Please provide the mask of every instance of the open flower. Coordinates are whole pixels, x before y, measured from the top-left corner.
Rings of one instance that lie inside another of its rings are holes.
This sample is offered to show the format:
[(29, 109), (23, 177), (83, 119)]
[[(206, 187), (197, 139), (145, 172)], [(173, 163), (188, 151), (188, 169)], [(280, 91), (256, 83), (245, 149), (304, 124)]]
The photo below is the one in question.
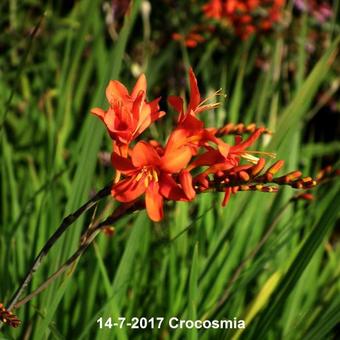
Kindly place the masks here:
[[(241, 178), (248, 175), (244, 171), (260, 161), (260, 159), (252, 155), (253, 153), (258, 154), (263, 154), (262, 152), (256, 151), (249, 151), (248, 148), (253, 145), (260, 135), (267, 130), (264, 128), (257, 128), (244, 142), (237, 136), (235, 145), (230, 146), (228, 154), (226, 156), (222, 155), (219, 151), (212, 148), (199, 156), (187, 167), (187, 171), (190, 171), (198, 167), (207, 167), (204, 171), (198, 174), (192, 181), (198, 186), (199, 186), (201, 191), (203, 191), (209, 188), (208, 176), (213, 175), (218, 178), (218, 182), (223, 182), (227, 176), (238, 174)], [(231, 193), (231, 188), (226, 188), (224, 201), (223, 202), (224, 206), (227, 202)], [(249, 162), (248, 164), (240, 165), (241, 158)], [(270, 153), (263, 153), (272, 156), (274, 155)]]
[(212, 148), (196, 158), (190, 165), (189, 168), (191, 170), (197, 167), (206, 166), (210, 167), (204, 172), (207, 174), (214, 173), (218, 171), (226, 170), (239, 165), (241, 158), (248, 160), (252, 163), (256, 163), (258, 160), (258, 158), (251, 155), (253, 153), (262, 153), (255, 150), (255, 152), (247, 150), (250, 146), (252, 146), (255, 142), (266, 130), (265, 128), (258, 128), (255, 132), (250, 135), (244, 142), (237, 136), (236, 144), (229, 147), (229, 153), (225, 156), (216, 150)]
[(106, 97), (110, 105), (107, 112), (100, 108), (94, 108), (90, 111), (100, 118), (105, 124), (112, 139), (116, 142), (118, 146), (127, 145), (138, 136), (156, 120), (164, 115), (166, 113), (159, 110), (159, 98), (149, 102), (146, 101), (146, 89), (147, 85), (145, 76), (143, 73), (137, 81), (131, 93), (129, 93), (125, 86), (118, 81), (110, 81), (110, 82), (106, 89)]
[[(112, 154), (112, 164), (125, 178), (121, 180), (112, 187), (112, 194), (119, 202), (132, 202), (145, 193), (145, 199), (146, 209), (149, 216), (153, 221), (160, 221), (163, 216), (163, 198), (181, 201), (189, 200), (188, 197), (192, 197), (192, 192), (189, 191), (187, 196), (185, 192), (185, 184), (182, 189), (171, 176), (180, 173), (188, 164), (192, 156), (189, 148), (185, 146), (177, 150), (177, 153), (173, 152), (164, 152), (161, 156), (153, 145), (140, 140), (130, 152), (131, 159), (125, 158), (115, 153)], [(183, 176), (183, 183), (187, 183), (187, 174)]]
[(196, 77), (191, 67), (189, 70), (190, 94), (190, 98), (189, 103), (186, 110), (184, 108), (184, 102), (182, 98), (177, 96), (171, 96), (167, 99), (169, 103), (179, 114), (177, 125), (179, 127), (203, 127), (203, 123), (197, 118), (197, 114), (204, 111), (218, 107), (218, 103), (207, 104), (207, 101), (209, 98), (202, 100), (198, 86)]
[[(220, 103), (214, 103), (208, 104), (207, 102), (210, 98), (202, 100), (198, 86), (196, 77), (191, 67), (189, 71), (190, 91), (190, 98), (189, 103), (186, 109), (184, 109), (184, 102), (181, 97), (171, 96), (167, 99), (169, 103), (179, 114), (176, 128), (170, 136), (167, 144), (167, 148), (174, 149), (181, 145), (186, 145), (190, 146), (194, 156), (195, 155), (198, 147), (206, 145), (211, 142), (217, 145), (220, 152), (226, 156), (230, 147), (220, 139), (216, 137), (209, 129), (204, 128), (204, 123), (196, 116), (200, 113), (204, 111), (216, 108)], [(219, 92), (218, 90), (215, 95)]]

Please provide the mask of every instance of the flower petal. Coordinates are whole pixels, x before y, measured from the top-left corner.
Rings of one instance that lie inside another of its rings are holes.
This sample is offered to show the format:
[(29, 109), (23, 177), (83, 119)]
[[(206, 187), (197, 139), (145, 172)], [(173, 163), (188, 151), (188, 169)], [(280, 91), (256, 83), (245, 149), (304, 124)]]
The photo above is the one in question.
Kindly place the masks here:
[(161, 174), (159, 183), (160, 185), (160, 189), (159, 191), (166, 199), (170, 200), (181, 201), (188, 201), (188, 200), (184, 192), (175, 181), (170, 174), (163, 174), (165, 173)]
[(106, 126), (109, 131), (113, 131), (115, 130), (116, 120), (117, 120), (116, 113), (113, 109), (109, 108), (107, 112), (105, 114), (103, 118), (103, 122), (104, 122)]
[(124, 203), (133, 201), (145, 192), (146, 189), (143, 180), (137, 181), (136, 181), (135, 177), (130, 177), (132, 178), (125, 179), (112, 186), (111, 192), (112, 196), (119, 201)]
[(123, 145), (128, 144), (130, 143), (132, 139), (132, 135), (130, 131), (113, 131), (109, 130), (109, 133), (112, 139), (118, 143), (119, 145)]
[(153, 146), (144, 141), (141, 141), (137, 143), (133, 149), (131, 154), (132, 162), (135, 167), (142, 167), (148, 165), (158, 166), (160, 163), (160, 157), (157, 152)]
[(217, 137), (210, 131), (204, 128), (202, 136), (203, 141), (210, 141), (216, 144), (218, 148), (218, 149), (222, 156), (227, 157), (229, 153), (230, 147), (230, 145), (226, 143), (221, 139)]
[(187, 139), (190, 134), (188, 130), (180, 128), (173, 131), (170, 135), (165, 147), (166, 151), (166, 153), (175, 151), (181, 147), (182, 146), (187, 144)]
[(230, 187), (229, 187), (225, 189), (225, 193), (224, 198), (222, 202), (222, 206), (225, 207), (229, 201), (230, 197), (231, 197), (231, 193), (232, 191)]
[(218, 150), (212, 149), (199, 156), (189, 165), (189, 169), (193, 169), (200, 166), (210, 166), (214, 164), (224, 162), (224, 158)]
[(159, 98), (157, 98), (147, 104), (150, 108), (151, 114), (151, 118), (152, 122), (156, 120), (161, 117), (162, 117), (166, 114), (164, 111), (160, 111), (159, 102), (161, 98), (160, 96)]
[(109, 103), (111, 103), (115, 100), (120, 99), (124, 99), (129, 96), (128, 90), (126, 88), (123, 84), (116, 80), (111, 80), (109, 83), (109, 84), (106, 89), (106, 97)]
[(100, 108), (93, 108), (92, 110), (91, 108), (91, 113), (97, 116), (103, 120), (104, 120), (105, 114), (106, 112)]
[(183, 118), (183, 100), (181, 97), (175, 96), (169, 96), (168, 98), (168, 102), (179, 114), (178, 122), (182, 122), (181, 121)]
[(141, 74), (136, 82), (136, 83), (131, 93), (131, 97), (134, 101), (138, 95), (142, 91), (145, 95), (146, 93), (147, 87), (147, 83), (146, 79), (145, 74)]
[(193, 112), (197, 108), (201, 101), (201, 99), (196, 77), (191, 67), (189, 71), (190, 89), (190, 100), (187, 111), (189, 112), (192, 110)]
[(219, 139), (217, 139), (216, 142), (218, 149), (222, 156), (227, 157), (229, 153), (230, 147), (230, 145), (226, 144), (226, 143)]
[(141, 118), (141, 112), (144, 106), (145, 98), (145, 93), (144, 91), (140, 91), (136, 96), (134, 99), (132, 108), (132, 112), (134, 120), (138, 123)]
[(146, 188), (145, 201), (147, 213), (151, 220), (155, 221), (156, 222), (160, 221), (163, 217), (163, 198), (159, 192), (159, 184), (156, 182), (151, 182), (147, 189)]
[(242, 151), (246, 149), (256, 142), (255, 141), (259, 138), (261, 134), (265, 132), (265, 128), (258, 128), (248, 139), (243, 142), (232, 147), (230, 151), (233, 152), (237, 152)]
[(176, 173), (180, 171), (186, 167), (190, 161), (192, 157), (192, 153), (190, 147), (184, 146), (180, 148), (170, 152), (165, 151), (165, 153), (161, 159), (162, 163), (161, 164), (161, 169), (166, 172), (172, 173)]
[(128, 174), (132, 172), (137, 170), (132, 163), (131, 160), (123, 157), (114, 152), (113, 152), (111, 156), (111, 161), (114, 168), (118, 170), (124, 174)]
[(193, 111), (189, 112), (191, 113), (186, 114), (180, 122), (180, 127), (192, 132), (192, 133), (196, 133), (195, 132), (199, 134), (204, 127), (204, 123), (195, 116)]

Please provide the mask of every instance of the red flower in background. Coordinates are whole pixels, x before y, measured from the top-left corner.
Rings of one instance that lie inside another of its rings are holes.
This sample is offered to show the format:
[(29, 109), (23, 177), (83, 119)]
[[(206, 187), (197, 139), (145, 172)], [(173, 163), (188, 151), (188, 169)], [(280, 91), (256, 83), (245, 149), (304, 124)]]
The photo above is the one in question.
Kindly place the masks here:
[(129, 93), (125, 86), (118, 81), (110, 81), (110, 82), (106, 89), (106, 97), (110, 105), (107, 112), (100, 108), (94, 108), (90, 111), (99, 117), (105, 124), (113, 141), (116, 142), (118, 147), (124, 146), (129, 144), (145, 130), (149, 127), (151, 123), (164, 115), (166, 113), (159, 110), (159, 98), (149, 102), (146, 101), (146, 91), (147, 85), (145, 76), (143, 73), (137, 81), (132, 91)]
[(243, 39), (245, 39), (255, 32), (266, 31), (272, 28), (274, 24), (280, 21), (285, 0), (212, 0), (203, 6), (203, 11), (206, 17), (218, 20), (224, 23), (235, 31), (235, 33)]
[(172, 39), (175, 41), (182, 41), (185, 45), (186, 47), (190, 48), (194, 48), (199, 44), (205, 41), (206, 40), (202, 34), (198, 33), (197, 33), (193, 30), (186, 34), (174, 33), (172, 35)]
[(222, 0), (211, 0), (211, 1), (203, 6), (203, 10), (205, 14), (208, 18), (212, 18), (219, 19), (221, 18), (224, 12), (224, 4)]

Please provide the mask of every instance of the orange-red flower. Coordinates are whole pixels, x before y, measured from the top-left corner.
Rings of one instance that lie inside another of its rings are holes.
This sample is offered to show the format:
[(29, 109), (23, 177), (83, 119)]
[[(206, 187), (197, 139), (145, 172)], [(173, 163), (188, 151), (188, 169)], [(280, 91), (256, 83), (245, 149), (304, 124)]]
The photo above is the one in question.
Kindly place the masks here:
[[(206, 128), (198, 116), (203, 111), (214, 108), (218, 104), (207, 104), (209, 98), (202, 100), (194, 72), (190, 69), (189, 75), (190, 87), (190, 97), (188, 105), (184, 108), (184, 99), (180, 97), (170, 97), (169, 102), (179, 114), (176, 127), (171, 131), (164, 147), (156, 140), (138, 142), (131, 148), (130, 143), (156, 119), (164, 114), (158, 107), (158, 99), (150, 103), (145, 101), (146, 81), (144, 76), (140, 77), (131, 93), (118, 81), (110, 82), (106, 93), (110, 106), (108, 110), (95, 109), (91, 110), (104, 121), (114, 141), (111, 159), (116, 175), (111, 191), (112, 197), (123, 203), (133, 203), (144, 195), (147, 214), (154, 221), (160, 221), (163, 217), (163, 200), (192, 201), (197, 193), (212, 190), (225, 192), (224, 206), (233, 192), (244, 191), (276, 192), (279, 187), (265, 184), (288, 185), (294, 188), (308, 189), (315, 185), (316, 181), (309, 177), (302, 178), (298, 170), (279, 177), (273, 177), (283, 165), (283, 160), (278, 161), (263, 173), (266, 160), (253, 156), (259, 154), (273, 156), (269, 153), (248, 150), (262, 133), (269, 132), (264, 128), (256, 128), (255, 123), (248, 126), (228, 124), (222, 128)], [(220, 137), (231, 132), (240, 134), (251, 133), (245, 141), (240, 135), (235, 136), (235, 145), (226, 144)]]
[(175, 41), (179, 41), (183, 42), (185, 46), (189, 48), (193, 48), (197, 47), (197, 45), (205, 41), (205, 38), (199, 33), (194, 32), (190, 32), (184, 35), (176, 32), (172, 34), (172, 39)]
[(211, 0), (211, 1), (203, 6), (203, 10), (206, 16), (210, 18), (220, 19), (222, 17), (223, 9), (223, 2), (220, 0)]
[(125, 178), (114, 185), (111, 192), (116, 199), (121, 202), (132, 202), (145, 193), (145, 199), (146, 209), (149, 216), (153, 221), (160, 221), (163, 216), (163, 199), (182, 200), (189, 200), (192, 196), (192, 192), (188, 191), (188, 195), (184, 194), (187, 189), (187, 176), (184, 176), (183, 181), (184, 185), (183, 188), (178, 185), (171, 175), (180, 173), (188, 164), (192, 156), (189, 147), (183, 146), (175, 152), (165, 152), (160, 155), (156, 147), (149, 143), (140, 140), (130, 152), (131, 159), (125, 158), (115, 153), (112, 154), (112, 164)]
[[(265, 132), (265, 128), (258, 128), (247, 140), (243, 141), (237, 138), (235, 145), (229, 147), (229, 151), (226, 156), (222, 155), (219, 151), (212, 148), (196, 158), (187, 168), (188, 172), (198, 167), (209, 167), (194, 177), (193, 182), (199, 186), (201, 191), (203, 191), (209, 188), (208, 176), (212, 174), (218, 178), (219, 182), (223, 182), (227, 176), (234, 176), (235, 174), (243, 176), (244, 175), (243, 171), (253, 166), (252, 164), (239, 165), (242, 158), (251, 163), (256, 163), (260, 160), (256, 157), (252, 156), (252, 152), (247, 150), (258, 139), (261, 134)], [(226, 204), (232, 192), (230, 188), (226, 188), (223, 204), (224, 206)]]
[(147, 85), (145, 76), (143, 73), (137, 81), (131, 93), (129, 93), (125, 86), (120, 82), (115, 80), (110, 82), (106, 89), (106, 97), (110, 105), (107, 112), (100, 108), (94, 108), (90, 111), (99, 117), (103, 121), (107, 128), (112, 139), (116, 142), (118, 146), (127, 145), (138, 136), (156, 120), (164, 115), (166, 113), (159, 110), (159, 98), (149, 102), (146, 101), (146, 91)]
[(227, 170), (239, 166), (241, 158), (245, 159), (253, 163), (258, 161), (258, 158), (251, 155), (252, 152), (247, 150), (259, 137), (265, 130), (264, 128), (258, 128), (247, 140), (243, 141), (238, 141), (236, 145), (230, 146), (228, 154), (225, 156), (218, 151), (212, 148), (196, 158), (190, 165), (188, 168), (190, 171), (196, 167), (209, 166), (203, 173), (203, 174), (207, 175)]
[(171, 96), (168, 98), (168, 102), (179, 114), (176, 128), (170, 136), (167, 145), (167, 149), (175, 149), (182, 145), (189, 145), (194, 156), (197, 152), (197, 147), (206, 145), (210, 142), (215, 143), (222, 154), (227, 155), (229, 148), (229, 146), (220, 139), (216, 137), (209, 129), (204, 128), (204, 123), (196, 116), (201, 112), (215, 108), (220, 104), (217, 103), (207, 104), (208, 99), (202, 100), (198, 86), (196, 77), (192, 69), (189, 70), (190, 92), (190, 98), (189, 103), (186, 109), (184, 109), (184, 102), (181, 97)]

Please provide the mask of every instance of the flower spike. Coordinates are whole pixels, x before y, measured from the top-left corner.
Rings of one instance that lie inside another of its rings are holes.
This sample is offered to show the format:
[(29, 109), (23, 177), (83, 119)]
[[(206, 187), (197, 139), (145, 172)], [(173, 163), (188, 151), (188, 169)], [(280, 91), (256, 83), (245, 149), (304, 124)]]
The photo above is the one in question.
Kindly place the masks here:
[[(204, 111), (215, 108), (217, 104), (206, 104), (210, 98), (202, 99), (194, 72), (190, 68), (189, 73), (190, 92), (189, 103), (185, 108), (183, 98), (174, 96), (168, 98), (168, 102), (178, 113), (177, 124), (169, 134), (165, 146), (155, 140), (148, 141), (142, 140), (131, 146), (132, 142), (156, 119), (165, 114), (158, 106), (158, 99), (149, 103), (145, 101), (147, 82), (144, 74), (138, 79), (131, 93), (118, 81), (110, 82), (106, 94), (110, 107), (106, 112), (100, 109), (93, 109), (92, 112), (99, 116), (106, 124), (113, 142), (112, 164), (116, 171), (115, 179), (110, 193), (113, 197), (124, 204), (133, 204), (143, 197), (145, 202), (144, 206), (150, 219), (156, 222), (160, 221), (164, 215), (163, 207), (166, 200), (190, 202), (194, 200), (197, 194), (210, 191), (224, 192), (223, 206), (229, 202), (232, 195), (246, 191), (256, 191), (266, 193), (276, 193), (282, 185), (297, 189), (308, 190), (335, 172), (329, 168), (320, 173), (317, 180), (307, 177), (303, 177), (301, 172), (296, 170), (277, 177), (285, 162), (281, 159), (266, 167), (266, 158), (275, 158), (275, 153), (251, 149), (262, 135), (271, 132), (264, 127), (258, 127), (254, 124), (227, 124), (221, 128), (207, 127), (199, 117)], [(235, 135), (234, 144), (227, 144), (222, 138), (226, 135)]]

